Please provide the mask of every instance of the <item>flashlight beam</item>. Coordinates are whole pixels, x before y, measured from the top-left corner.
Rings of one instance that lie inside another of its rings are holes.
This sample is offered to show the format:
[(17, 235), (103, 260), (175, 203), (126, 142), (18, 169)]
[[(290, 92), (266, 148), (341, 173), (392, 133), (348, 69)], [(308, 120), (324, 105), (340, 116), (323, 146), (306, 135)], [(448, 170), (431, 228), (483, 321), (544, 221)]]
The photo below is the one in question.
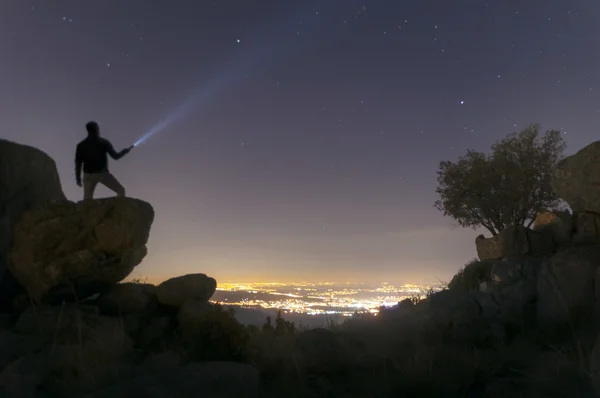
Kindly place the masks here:
[(218, 90), (223, 85), (224, 81), (223, 77), (210, 82), (208, 86), (194, 90), (193, 94), (184, 102), (182, 103), (163, 119), (153, 126), (141, 137), (132, 145), (137, 147), (156, 134), (183, 118), (195, 108), (207, 102)]
[[(187, 116), (191, 111), (205, 104), (226, 87), (240, 80), (245, 76), (264, 59), (268, 59), (274, 51), (274, 50), (285, 47), (287, 43), (283, 37), (280, 37), (278, 41), (269, 46), (265, 45), (259, 48), (255, 47), (250, 47), (245, 49), (246, 51), (239, 55), (239, 59), (243, 61), (230, 66), (226, 71), (209, 82), (206, 86), (202, 85), (195, 88), (190, 96), (163, 119), (158, 122), (142, 135), (133, 145), (135, 147), (139, 146), (158, 133)], [(315, 6), (322, 4), (318, 0), (311, 8), (310, 14), (308, 14), (306, 8), (301, 15), (294, 14), (294, 17), (283, 26), (289, 26), (290, 22), (307, 19), (309, 15), (314, 15)], [(328, 7), (335, 8), (337, 1), (330, 1)], [(324, 7), (320, 7), (322, 12)]]

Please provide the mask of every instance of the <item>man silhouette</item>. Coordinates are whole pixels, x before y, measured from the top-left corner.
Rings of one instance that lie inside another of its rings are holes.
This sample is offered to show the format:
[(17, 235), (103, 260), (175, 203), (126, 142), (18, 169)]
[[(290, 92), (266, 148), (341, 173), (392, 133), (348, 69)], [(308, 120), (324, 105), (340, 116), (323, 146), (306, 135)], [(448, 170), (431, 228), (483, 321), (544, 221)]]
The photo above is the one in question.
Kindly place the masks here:
[(108, 171), (108, 161), (107, 154), (116, 160), (121, 158), (128, 153), (133, 147), (126, 148), (117, 153), (110, 142), (100, 136), (100, 129), (98, 123), (91, 121), (86, 124), (88, 137), (79, 143), (76, 148), (75, 162), (76, 174), (76, 181), (78, 186), (82, 187), (81, 172), (83, 167), (83, 179), (84, 199), (92, 199), (97, 184), (100, 183), (113, 191), (120, 197), (125, 196), (125, 189), (115, 177)]

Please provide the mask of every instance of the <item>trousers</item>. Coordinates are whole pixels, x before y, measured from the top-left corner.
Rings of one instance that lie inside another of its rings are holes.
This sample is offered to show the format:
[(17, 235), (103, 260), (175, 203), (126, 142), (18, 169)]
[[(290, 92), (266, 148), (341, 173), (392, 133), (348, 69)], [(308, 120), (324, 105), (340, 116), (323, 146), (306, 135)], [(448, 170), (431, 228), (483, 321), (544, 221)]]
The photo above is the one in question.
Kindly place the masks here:
[(105, 186), (109, 189), (115, 192), (117, 196), (121, 197), (125, 196), (125, 189), (117, 179), (114, 175), (109, 172), (104, 172), (100, 173), (83, 173), (83, 179), (84, 199), (93, 199), (94, 192), (97, 185), (99, 183)]

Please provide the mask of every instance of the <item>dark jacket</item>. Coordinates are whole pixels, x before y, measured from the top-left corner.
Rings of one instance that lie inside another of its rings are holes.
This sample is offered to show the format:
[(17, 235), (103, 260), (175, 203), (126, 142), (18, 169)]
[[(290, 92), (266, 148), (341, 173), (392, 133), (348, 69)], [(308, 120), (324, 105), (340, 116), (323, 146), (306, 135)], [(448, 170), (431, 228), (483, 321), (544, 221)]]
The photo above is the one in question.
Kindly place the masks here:
[(97, 173), (108, 172), (108, 161), (107, 154), (116, 160), (124, 156), (128, 151), (125, 149), (118, 153), (114, 149), (111, 143), (107, 140), (101, 137), (89, 136), (77, 145), (75, 159), (77, 165), (83, 164), (83, 173)]

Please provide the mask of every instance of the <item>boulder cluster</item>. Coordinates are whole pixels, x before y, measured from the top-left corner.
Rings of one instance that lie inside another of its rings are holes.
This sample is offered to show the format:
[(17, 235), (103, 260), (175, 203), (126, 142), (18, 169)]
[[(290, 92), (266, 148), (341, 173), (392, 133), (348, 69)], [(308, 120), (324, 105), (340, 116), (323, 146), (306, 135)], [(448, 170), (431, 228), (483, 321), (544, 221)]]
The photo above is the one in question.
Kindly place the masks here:
[[(479, 235), (475, 241), (479, 261), (475, 261), (468, 266), (477, 269), (460, 272), (450, 284), (450, 288), (436, 293), (418, 303), (407, 299), (389, 312), (387, 316), (396, 317), (401, 314), (404, 322), (418, 323), (420, 330), (444, 328), (453, 341), (477, 345), (506, 344), (515, 339), (534, 336), (537, 341), (575, 340), (583, 352), (582, 356), (596, 390), (600, 393), (600, 313), (600, 142), (596, 142), (559, 162), (553, 174), (553, 188), (556, 194), (566, 202), (572, 211), (545, 211), (538, 213), (532, 228), (513, 226), (490, 238)], [(462, 289), (456, 287), (467, 272), (477, 279), (475, 284)]]
[(508, 228), (495, 237), (485, 239), (481, 234), (475, 239), (479, 260), (493, 262), (489, 281), (481, 282), (479, 303), (485, 311), (506, 311), (505, 304), (522, 311), (527, 307), (531, 309), (519, 315), (543, 328), (552, 328), (562, 325), (572, 325), (594, 313), (595, 308), (600, 306), (600, 288), (596, 289), (596, 284), (600, 285), (600, 190), (600, 143), (596, 142), (584, 148), (577, 153), (562, 160), (555, 168), (552, 184), (555, 193), (567, 203), (572, 211), (546, 211), (538, 213), (532, 229), (521, 226)]
[[(553, 374), (549, 364), (569, 356), (557, 351), (556, 344), (567, 341), (576, 348), (578, 373), (586, 373), (585, 383), (576, 378), (568, 382), (569, 394), (552, 396), (590, 396), (587, 389), (600, 392), (600, 145), (596, 142), (558, 163), (552, 187), (573, 211), (540, 211), (532, 227), (514, 226), (491, 238), (476, 237), (478, 259), (461, 270), (445, 290), (434, 292), (424, 299), (409, 298), (373, 317), (359, 317), (336, 328), (300, 331), (278, 316), (273, 325), (269, 320), (258, 333), (248, 333), (230, 313), (209, 302), (218, 284), (213, 278), (200, 273), (171, 278), (156, 286), (139, 282), (123, 282), (144, 259), (154, 215), (152, 205), (134, 198), (109, 198), (74, 203), (65, 199), (54, 161), (39, 149), (0, 140), (0, 397), (188, 397), (255, 397), (266, 391), (272, 396), (287, 396), (283, 390), (302, 396), (423, 396), (423, 390), (437, 391), (428, 396), (516, 396), (517, 386), (532, 388), (533, 396), (545, 396), (556, 389), (551, 378), (523, 377), (534, 372)], [(515, 376), (513, 355), (526, 370)]]
[[(193, 396), (200, 390), (211, 396), (256, 396), (258, 389), (258, 371), (249, 365), (230, 362), (185, 363), (180, 355), (168, 349), (173, 340), (202, 324), (215, 308), (209, 302), (217, 287), (216, 280), (203, 274), (191, 274), (170, 279), (157, 286), (138, 282), (122, 282), (147, 255), (147, 243), (155, 212), (150, 204), (134, 198), (112, 198), (75, 202), (65, 200), (54, 160), (40, 150), (0, 139), (0, 331), (0, 397), (37, 397), (43, 389), (48, 391), (47, 396), (76, 395), (89, 397), (142, 396), (146, 397)], [(138, 351), (161, 353), (138, 362), (132, 357)]]

